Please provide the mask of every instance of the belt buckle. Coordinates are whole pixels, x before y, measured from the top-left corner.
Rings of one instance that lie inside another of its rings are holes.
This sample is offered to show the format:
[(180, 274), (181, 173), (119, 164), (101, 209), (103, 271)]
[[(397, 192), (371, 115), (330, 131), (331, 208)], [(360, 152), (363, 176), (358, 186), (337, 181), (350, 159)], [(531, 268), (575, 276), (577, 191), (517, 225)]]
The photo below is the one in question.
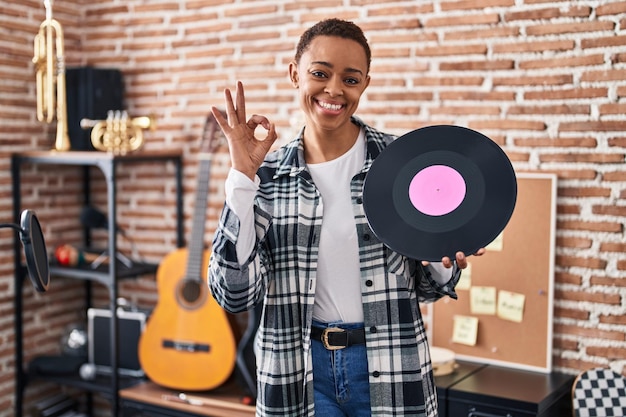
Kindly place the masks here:
[(338, 345), (339, 346), (329, 344), (329, 333), (345, 332), (345, 330), (340, 328), (334, 327), (328, 327), (323, 330), (322, 335), (322, 342), (324, 347), (328, 350), (337, 350), (342, 349), (347, 347), (347, 345), (342, 345), (344, 346)]

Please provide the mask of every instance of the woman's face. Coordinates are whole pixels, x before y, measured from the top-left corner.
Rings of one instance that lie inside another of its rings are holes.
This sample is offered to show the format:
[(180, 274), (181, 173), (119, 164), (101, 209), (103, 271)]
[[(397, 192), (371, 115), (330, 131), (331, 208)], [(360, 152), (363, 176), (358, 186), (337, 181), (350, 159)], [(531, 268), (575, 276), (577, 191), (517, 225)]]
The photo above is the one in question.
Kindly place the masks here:
[(300, 105), (305, 114), (308, 126), (312, 126), (324, 130), (336, 130), (350, 122), (350, 118), (355, 112), (358, 106), (360, 97), (369, 83), (367, 56), (362, 46), (357, 41), (331, 36), (318, 36), (312, 40), (307, 50), (303, 53), (299, 63), (290, 63), (289, 70), (291, 79), (294, 87), (298, 88)]

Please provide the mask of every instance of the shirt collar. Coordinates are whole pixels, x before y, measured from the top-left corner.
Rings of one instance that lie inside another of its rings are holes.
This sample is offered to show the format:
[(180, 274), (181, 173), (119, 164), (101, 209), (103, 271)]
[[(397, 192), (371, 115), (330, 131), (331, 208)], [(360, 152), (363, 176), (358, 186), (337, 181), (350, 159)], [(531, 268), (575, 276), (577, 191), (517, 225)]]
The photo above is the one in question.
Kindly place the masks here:
[[(304, 149), (303, 138), (304, 126), (296, 138), (284, 146), (284, 151), (279, 161), (277, 169), (275, 173), (274, 178), (286, 175), (295, 176), (304, 172), (308, 173), (304, 159)], [(367, 143), (364, 167), (362, 172), (367, 172), (373, 161), (380, 153), (395, 137), (381, 132), (364, 123), (359, 117), (352, 116), (351, 121), (358, 126), (365, 129), (365, 138)]]

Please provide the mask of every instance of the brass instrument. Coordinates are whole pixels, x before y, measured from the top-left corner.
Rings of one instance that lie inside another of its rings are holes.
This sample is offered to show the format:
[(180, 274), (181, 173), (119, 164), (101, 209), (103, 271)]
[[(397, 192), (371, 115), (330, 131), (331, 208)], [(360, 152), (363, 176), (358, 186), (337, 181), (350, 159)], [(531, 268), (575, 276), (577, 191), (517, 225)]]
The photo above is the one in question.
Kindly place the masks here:
[(67, 119), (66, 96), (63, 31), (59, 22), (52, 18), (52, 6), (53, 0), (44, 0), (44, 5), (46, 9), (46, 19), (41, 23), (39, 31), (34, 40), (34, 56), (32, 60), (36, 69), (37, 119), (51, 124), (56, 114), (57, 130), (54, 148), (58, 151), (66, 151), (70, 149), (70, 142), (68, 134)]
[(95, 149), (110, 152), (117, 155), (119, 154), (123, 155), (129, 152), (139, 149), (143, 144), (143, 129), (155, 130), (156, 124), (152, 116), (144, 116), (132, 118), (128, 117), (127, 112), (118, 110), (109, 110), (107, 116), (107, 120), (100, 120), (82, 119), (80, 124), (83, 129), (93, 128), (91, 132), (91, 142)]

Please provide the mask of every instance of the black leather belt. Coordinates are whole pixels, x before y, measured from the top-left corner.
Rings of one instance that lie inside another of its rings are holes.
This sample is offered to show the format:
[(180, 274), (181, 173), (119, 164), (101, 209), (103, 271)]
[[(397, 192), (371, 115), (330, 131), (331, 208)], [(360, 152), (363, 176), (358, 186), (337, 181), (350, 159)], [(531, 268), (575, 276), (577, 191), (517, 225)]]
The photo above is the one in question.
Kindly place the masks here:
[(326, 349), (331, 350), (336, 350), (345, 348), (353, 345), (365, 343), (365, 332), (363, 328), (357, 329), (343, 329), (336, 327), (330, 327), (324, 328), (316, 327), (312, 327), (311, 334), (311, 338), (314, 340), (321, 341)]

